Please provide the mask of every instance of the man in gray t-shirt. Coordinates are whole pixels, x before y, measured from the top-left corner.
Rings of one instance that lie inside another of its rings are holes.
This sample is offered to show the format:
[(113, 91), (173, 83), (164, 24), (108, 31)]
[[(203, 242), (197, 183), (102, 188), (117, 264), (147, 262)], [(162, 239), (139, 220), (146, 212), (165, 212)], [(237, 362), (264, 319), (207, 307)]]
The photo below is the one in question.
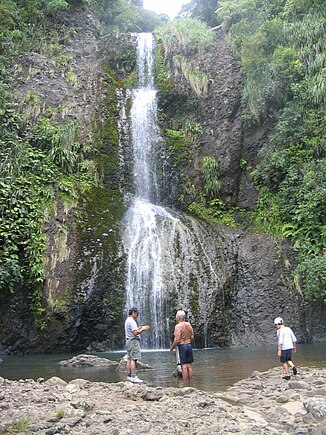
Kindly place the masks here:
[(136, 320), (139, 314), (139, 310), (135, 307), (134, 307), (129, 310), (129, 315), (125, 322), (125, 335), (126, 339), (127, 359), (127, 365), (128, 375), (127, 380), (136, 383), (142, 383), (143, 381), (136, 376), (136, 366), (137, 360), (141, 359), (140, 344), (140, 339), (139, 335), (144, 331), (151, 329), (148, 325), (138, 327)]

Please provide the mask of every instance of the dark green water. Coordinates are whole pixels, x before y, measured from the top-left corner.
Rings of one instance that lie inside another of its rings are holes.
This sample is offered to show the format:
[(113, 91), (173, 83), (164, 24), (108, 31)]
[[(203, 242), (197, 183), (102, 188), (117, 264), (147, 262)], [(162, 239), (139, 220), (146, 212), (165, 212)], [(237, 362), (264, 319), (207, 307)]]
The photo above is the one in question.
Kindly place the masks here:
[[(276, 346), (260, 348), (239, 348), (207, 349), (195, 350), (195, 362), (193, 366), (193, 386), (204, 391), (214, 392), (223, 390), (238, 381), (248, 376), (255, 370), (264, 371), (274, 367), (281, 367), (276, 353)], [(108, 368), (72, 368), (59, 366), (57, 362), (71, 358), (74, 354), (52, 354), (46, 355), (9, 356), (2, 357), (3, 361), (0, 365), (0, 376), (11, 380), (26, 379), (36, 379), (40, 377), (47, 379), (53, 376), (57, 376), (67, 381), (79, 378), (83, 378), (91, 381), (112, 382), (125, 381), (126, 373), (118, 373), (115, 366)], [(167, 351), (142, 351), (142, 362), (150, 364), (154, 369), (138, 373), (139, 377), (149, 384), (155, 386), (182, 386), (182, 382), (172, 375), (175, 368), (175, 356)], [(300, 367), (308, 366), (326, 368), (326, 343), (317, 343), (315, 344), (299, 344), (297, 353), (293, 354), (293, 360), (297, 366), (300, 376)], [(124, 356), (125, 352), (115, 352), (91, 353), (98, 356), (107, 358), (111, 360), (118, 361)]]

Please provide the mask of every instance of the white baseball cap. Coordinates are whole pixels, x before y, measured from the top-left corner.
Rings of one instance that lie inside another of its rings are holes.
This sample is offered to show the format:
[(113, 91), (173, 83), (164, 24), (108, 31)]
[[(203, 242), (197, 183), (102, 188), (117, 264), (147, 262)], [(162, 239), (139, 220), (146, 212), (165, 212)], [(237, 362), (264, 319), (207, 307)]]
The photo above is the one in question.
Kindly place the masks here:
[(283, 319), (281, 317), (277, 317), (274, 321), (275, 326), (276, 325), (279, 324), (283, 324)]

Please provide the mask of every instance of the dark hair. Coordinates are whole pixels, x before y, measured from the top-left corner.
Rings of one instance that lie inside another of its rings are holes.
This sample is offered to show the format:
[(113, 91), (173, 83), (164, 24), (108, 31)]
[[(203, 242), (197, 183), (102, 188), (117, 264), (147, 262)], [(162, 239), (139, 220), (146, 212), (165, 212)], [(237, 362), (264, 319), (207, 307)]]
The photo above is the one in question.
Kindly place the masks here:
[(129, 309), (129, 315), (130, 315), (134, 312), (140, 313), (139, 312), (138, 308), (134, 307), (133, 307)]

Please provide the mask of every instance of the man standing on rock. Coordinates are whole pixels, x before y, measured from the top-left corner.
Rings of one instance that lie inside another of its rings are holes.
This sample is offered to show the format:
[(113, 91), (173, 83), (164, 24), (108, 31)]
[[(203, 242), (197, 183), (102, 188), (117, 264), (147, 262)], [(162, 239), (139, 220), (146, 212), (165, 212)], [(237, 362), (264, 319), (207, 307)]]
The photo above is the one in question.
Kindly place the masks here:
[(194, 339), (194, 334), (193, 329), (190, 323), (185, 321), (186, 315), (184, 311), (180, 310), (176, 314), (176, 318), (177, 324), (174, 331), (174, 340), (169, 350), (172, 352), (178, 346), (180, 360), (182, 372), (182, 377), (184, 384), (190, 384), (192, 380), (192, 364), (194, 361), (192, 346), (192, 343)]
[(141, 356), (140, 343), (140, 335), (143, 331), (147, 331), (151, 328), (147, 325), (141, 326), (139, 327), (136, 322), (139, 312), (138, 308), (132, 307), (129, 311), (129, 315), (125, 322), (125, 335), (126, 339), (127, 359), (127, 367), (128, 375), (127, 380), (136, 383), (143, 383), (143, 381), (136, 376), (136, 368), (137, 360), (140, 360)]
[(278, 344), (278, 356), (280, 357), (280, 361), (283, 365), (283, 368), (285, 372), (284, 380), (290, 380), (290, 367), (295, 375), (297, 374), (297, 370), (292, 361), (292, 350), (296, 353), (296, 342), (297, 340), (291, 328), (285, 326), (282, 318), (278, 317), (273, 321), (277, 328)]

